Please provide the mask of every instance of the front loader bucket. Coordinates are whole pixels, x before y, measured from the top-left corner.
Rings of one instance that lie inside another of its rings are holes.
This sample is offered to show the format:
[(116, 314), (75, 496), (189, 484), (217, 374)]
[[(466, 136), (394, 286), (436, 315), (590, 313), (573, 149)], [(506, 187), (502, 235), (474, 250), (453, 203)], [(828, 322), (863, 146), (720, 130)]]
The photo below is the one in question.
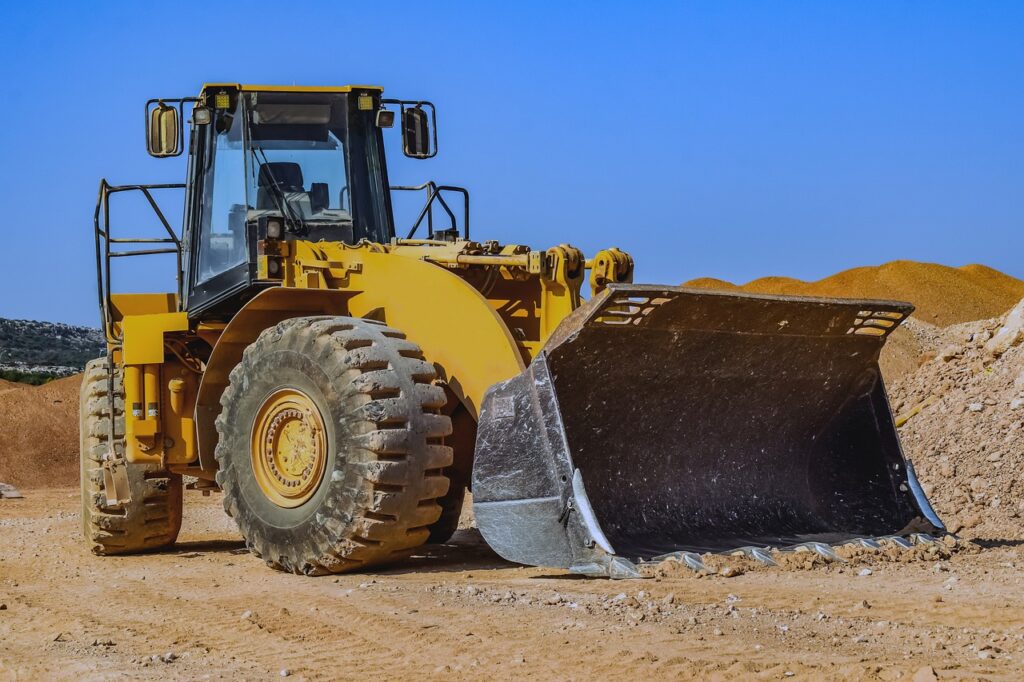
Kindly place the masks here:
[(612, 285), (565, 320), (523, 374), (490, 388), (481, 406), (473, 476), (474, 512), (483, 537), (502, 557), (519, 563), (568, 568), (590, 574), (631, 575), (634, 563), (677, 551), (723, 551), (746, 547), (783, 548), (807, 542), (836, 543), (858, 538), (943, 530), (902, 454), (877, 362), (885, 337), (914, 309), (907, 303), (754, 295), (646, 285)]

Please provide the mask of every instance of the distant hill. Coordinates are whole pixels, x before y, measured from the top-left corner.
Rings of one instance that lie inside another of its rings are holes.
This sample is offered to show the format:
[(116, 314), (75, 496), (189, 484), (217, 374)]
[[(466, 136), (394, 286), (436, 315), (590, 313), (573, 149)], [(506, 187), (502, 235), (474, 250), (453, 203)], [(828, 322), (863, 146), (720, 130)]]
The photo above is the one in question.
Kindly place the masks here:
[(1024, 281), (982, 265), (956, 267), (902, 260), (875, 266), (852, 268), (814, 282), (808, 282), (786, 277), (764, 277), (740, 286), (714, 278), (702, 278), (689, 281), (686, 286), (730, 290), (739, 290), (753, 293), (858, 298), (871, 298), (909, 301), (916, 306), (915, 318), (929, 323), (944, 326), (1002, 315), (1024, 297)]
[(40, 384), (44, 378), (68, 376), (82, 371), (86, 362), (102, 354), (105, 348), (105, 343), (102, 333), (97, 329), (57, 323), (0, 318), (0, 379)]

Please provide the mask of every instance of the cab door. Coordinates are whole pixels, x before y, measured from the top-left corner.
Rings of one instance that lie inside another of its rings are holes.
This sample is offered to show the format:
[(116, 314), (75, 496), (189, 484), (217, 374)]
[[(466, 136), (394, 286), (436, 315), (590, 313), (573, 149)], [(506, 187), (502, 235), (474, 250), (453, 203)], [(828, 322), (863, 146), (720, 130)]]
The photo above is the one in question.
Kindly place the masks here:
[(247, 224), (246, 159), (240, 98), (236, 92), (229, 95), (229, 106), (214, 109), (211, 123), (197, 128), (194, 133), (191, 166), (189, 219), (190, 223), (188, 250), (188, 292), (185, 307), (191, 318), (229, 317), (241, 307), (254, 280), (254, 244)]

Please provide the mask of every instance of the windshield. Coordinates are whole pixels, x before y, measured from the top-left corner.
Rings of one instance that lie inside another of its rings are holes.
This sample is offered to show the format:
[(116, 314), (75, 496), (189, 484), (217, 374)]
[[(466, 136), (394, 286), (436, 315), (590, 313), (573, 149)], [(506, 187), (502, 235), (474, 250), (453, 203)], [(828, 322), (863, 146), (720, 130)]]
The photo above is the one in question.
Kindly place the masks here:
[(377, 133), (373, 120), (373, 111), (350, 110), (348, 97), (340, 93), (276, 93), (258, 92), (246, 94), (248, 159), (246, 167), (248, 220), (253, 221), (263, 214), (284, 215), (289, 225), (288, 238), (336, 241), (355, 243), (363, 239), (381, 243), (389, 241), (392, 233), (384, 190)]

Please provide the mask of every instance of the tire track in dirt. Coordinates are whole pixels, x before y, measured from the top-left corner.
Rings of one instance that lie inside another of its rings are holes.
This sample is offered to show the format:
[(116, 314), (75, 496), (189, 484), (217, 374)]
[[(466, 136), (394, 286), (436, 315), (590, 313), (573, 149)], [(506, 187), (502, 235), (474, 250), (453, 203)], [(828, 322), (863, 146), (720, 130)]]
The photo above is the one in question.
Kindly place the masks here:
[[(410, 562), (371, 573), (312, 579), (273, 572), (245, 551), (219, 506), (219, 498), (188, 497), (183, 542), (173, 551), (134, 557), (98, 558), (87, 553), (80, 542), (74, 490), (27, 490), (27, 499), (0, 505), (0, 601), (9, 607), (0, 612), (0, 679), (197, 678), (268, 679), (286, 668), (295, 679), (329, 679), (387, 674), (429, 679), (514, 677), (530, 679), (610, 677), (623, 674), (652, 679), (756, 677), (760, 678), (875, 679), (908, 678), (923, 666), (932, 666), (944, 677), (1013, 680), (1024, 662), (1024, 621), (1017, 606), (1024, 595), (1020, 546), (1007, 546), (937, 562), (872, 564), (873, 576), (859, 577), (860, 565), (818, 567), (810, 570), (751, 569), (736, 578), (676, 576), (621, 582), (579, 579), (558, 571), (515, 567), (489, 553), (474, 533), (460, 532), (457, 544), (429, 547)], [(149, 658), (170, 651), (179, 658), (169, 663)]]

